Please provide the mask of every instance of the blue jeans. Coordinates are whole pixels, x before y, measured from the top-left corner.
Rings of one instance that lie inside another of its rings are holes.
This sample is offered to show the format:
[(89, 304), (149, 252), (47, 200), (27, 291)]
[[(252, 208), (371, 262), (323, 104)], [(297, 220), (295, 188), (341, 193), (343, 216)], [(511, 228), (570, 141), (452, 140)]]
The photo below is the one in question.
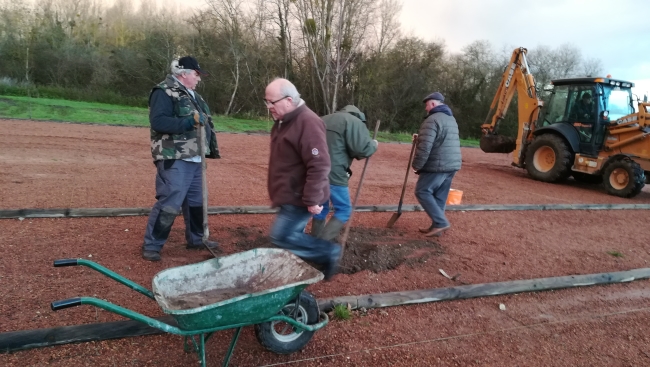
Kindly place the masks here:
[(179, 159), (166, 161), (160, 160), (155, 162), (157, 170), (156, 179), (156, 197), (157, 201), (154, 205), (149, 216), (147, 227), (145, 231), (143, 250), (160, 252), (167, 239), (175, 218), (182, 211), (186, 225), (185, 236), (188, 244), (201, 244), (203, 233), (201, 163), (188, 162)]
[(350, 217), (352, 210), (348, 186), (344, 186), (330, 185), (330, 200), (322, 204), (323, 208), (322, 212), (318, 215), (314, 215), (314, 218), (318, 220), (325, 220), (330, 210), (329, 202), (331, 201), (334, 211), (333, 216), (343, 223), (346, 223)]
[(448, 227), (450, 224), (445, 215), (445, 211), (446, 203), (452, 181), (456, 171), (452, 172), (442, 172), (430, 173), (424, 172), (420, 173), (418, 179), (415, 190), (415, 196), (420, 204), (431, 219), (433, 227), (437, 228)]
[(304, 207), (286, 204), (281, 206), (276, 218), (271, 228), (271, 242), (279, 247), (290, 251), (302, 259), (319, 264), (327, 264), (338, 259), (340, 254), (341, 249), (340, 245), (324, 240), (313, 237), (303, 232), (312, 214)]

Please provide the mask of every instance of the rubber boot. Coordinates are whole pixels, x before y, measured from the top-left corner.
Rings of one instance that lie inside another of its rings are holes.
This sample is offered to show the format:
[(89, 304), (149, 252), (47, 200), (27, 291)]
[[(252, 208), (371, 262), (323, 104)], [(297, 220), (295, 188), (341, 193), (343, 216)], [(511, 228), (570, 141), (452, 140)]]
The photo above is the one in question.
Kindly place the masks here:
[[(202, 238), (204, 234), (203, 221), (204, 217), (203, 212), (203, 206), (193, 207), (189, 206), (187, 211), (188, 219), (186, 222), (186, 238), (187, 242), (186, 249), (203, 249), (207, 246), (214, 251), (220, 251), (218, 242), (216, 241), (207, 240), (205, 246), (202, 242)], [(194, 239), (191, 238), (194, 236), (199, 238), (198, 242)]]
[(203, 229), (203, 207), (201, 206), (194, 207), (188, 206), (186, 210), (184, 210), (183, 214), (186, 219), (185, 223), (186, 227), (186, 240), (188, 244), (192, 244), (196, 241), (191, 238), (193, 233), (195, 237), (202, 238), (204, 230)]
[[(161, 240), (166, 241), (171, 231), (172, 226), (177, 214), (163, 210), (161, 210), (158, 215), (154, 224), (151, 235), (155, 240)], [(145, 250), (143, 245), (143, 251), (142, 255), (144, 259), (151, 261), (160, 261), (160, 249), (156, 250)]]
[(177, 215), (177, 213), (165, 211), (164, 209), (160, 211), (153, 228), (152, 233), (152, 237), (158, 240), (167, 240), (171, 231), (173, 223)]
[(325, 226), (326, 221), (313, 218), (312, 221), (311, 229), (310, 233), (312, 237), (314, 237), (319, 238), (319, 237)]
[(335, 217), (331, 217), (327, 224), (320, 234), (319, 238), (329, 241), (335, 240), (338, 236), (345, 223), (341, 221)]

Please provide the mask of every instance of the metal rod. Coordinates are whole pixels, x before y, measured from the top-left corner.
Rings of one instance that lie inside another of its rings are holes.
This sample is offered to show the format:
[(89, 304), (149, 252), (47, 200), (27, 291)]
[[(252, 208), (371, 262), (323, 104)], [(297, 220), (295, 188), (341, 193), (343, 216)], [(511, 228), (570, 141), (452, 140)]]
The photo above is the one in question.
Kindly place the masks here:
[(238, 327), (235, 331), (225, 358), (223, 363), (223, 367), (227, 367), (229, 364), (231, 358), (234, 351), (235, 346), (241, 333), (242, 327)]

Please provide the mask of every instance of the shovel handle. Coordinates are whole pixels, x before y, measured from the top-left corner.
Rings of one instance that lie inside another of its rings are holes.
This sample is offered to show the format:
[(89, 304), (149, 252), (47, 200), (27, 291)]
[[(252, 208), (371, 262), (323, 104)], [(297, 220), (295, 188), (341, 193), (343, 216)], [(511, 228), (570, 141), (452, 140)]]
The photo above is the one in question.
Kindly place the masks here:
[(409, 174), (411, 169), (411, 165), (413, 160), (416, 144), (416, 140), (413, 140), (407, 168), (405, 176), (402, 190), (399, 202), (398, 207), (397, 213), (401, 213), (403, 202), (404, 197)]
[(219, 256), (207, 245), (207, 243), (209, 236), (208, 213), (208, 188), (206, 172), (207, 164), (205, 156), (206, 152), (206, 137), (205, 126), (199, 126), (197, 137), (199, 140), (199, 147), (201, 159), (201, 174), (203, 219), (202, 225), (203, 227), (203, 233), (202, 242), (209, 251), (215, 258)]
[[(344, 251), (353, 217), (359, 196), (361, 191), (362, 185), (370, 157), (365, 159), (364, 168), (363, 168), (358, 187), (352, 205), (352, 210), (349, 217), (341, 240), (342, 254)], [(374, 131), (373, 135), (373, 139), (376, 139), (378, 132), (380, 124), (380, 120), (377, 120)]]

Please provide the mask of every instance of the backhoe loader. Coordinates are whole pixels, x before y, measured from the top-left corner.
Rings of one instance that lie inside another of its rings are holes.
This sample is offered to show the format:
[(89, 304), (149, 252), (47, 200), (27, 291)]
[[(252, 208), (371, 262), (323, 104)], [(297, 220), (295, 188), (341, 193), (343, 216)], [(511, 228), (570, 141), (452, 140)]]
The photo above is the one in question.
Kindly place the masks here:
[[(650, 134), (650, 105), (646, 97), (642, 102), (637, 98), (639, 112), (635, 112), (632, 91), (633, 83), (608, 77), (587, 77), (553, 80), (549, 99), (546, 105), (538, 97), (538, 90), (528, 65), (525, 48), (516, 48), (505, 71), (485, 123), (480, 126), (483, 134), (479, 145), (483, 151), (489, 153), (513, 153), (512, 165), (526, 169), (532, 178), (545, 182), (560, 182), (571, 176), (577, 181), (602, 184), (607, 192), (612, 195), (629, 198), (639, 194), (646, 182), (646, 176), (650, 176), (650, 139), (646, 139)], [(498, 134), (499, 126), (516, 91), (517, 95), (518, 115), (518, 131), (515, 139)]]

